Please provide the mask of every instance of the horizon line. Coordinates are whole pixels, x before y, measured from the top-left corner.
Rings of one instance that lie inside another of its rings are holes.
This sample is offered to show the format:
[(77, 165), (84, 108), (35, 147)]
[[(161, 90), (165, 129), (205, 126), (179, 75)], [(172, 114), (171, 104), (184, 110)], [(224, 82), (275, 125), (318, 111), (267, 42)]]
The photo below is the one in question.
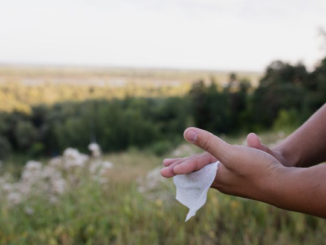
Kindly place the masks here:
[(47, 63), (40, 63), (34, 62), (36, 63), (4, 62), (0, 61), (0, 68), (6, 67), (11, 68), (35, 69), (83, 69), (106, 70), (115, 70), (113, 69), (122, 70), (133, 70), (144, 71), (148, 70), (159, 71), (164, 71), (187, 72), (213, 72), (230, 73), (234, 72), (245, 73), (263, 73), (264, 71), (253, 70), (233, 69), (204, 68), (195, 68), (191, 67), (187, 68), (175, 67), (167, 67), (161, 66), (163, 67), (153, 66), (136, 66), (128, 65), (124, 66), (118, 65), (102, 65), (80, 64), (68, 64), (60, 63), (62, 64), (54, 63), (53, 64)]

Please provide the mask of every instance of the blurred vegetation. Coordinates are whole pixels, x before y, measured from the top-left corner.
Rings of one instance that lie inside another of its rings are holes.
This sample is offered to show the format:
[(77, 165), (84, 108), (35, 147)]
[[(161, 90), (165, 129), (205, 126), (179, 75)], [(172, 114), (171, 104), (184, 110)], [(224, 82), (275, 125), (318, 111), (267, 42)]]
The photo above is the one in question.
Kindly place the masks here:
[[(90, 142), (98, 142), (104, 152), (112, 152), (104, 158), (115, 163), (106, 176), (107, 183), (100, 184), (84, 173), (76, 178), (76, 186), (68, 186), (67, 191), (52, 204), (41, 195), (14, 205), (4, 198), (0, 203), (0, 244), (203, 244), (325, 244), (326, 220), (283, 210), (258, 202), (224, 195), (211, 191), (206, 204), (188, 223), (184, 223), (187, 209), (175, 201), (172, 180), (164, 180), (153, 167), (161, 165), (161, 158), (167, 154), (177, 156), (192, 154), (192, 149), (181, 147), (175, 148), (182, 140), (182, 133), (187, 126), (197, 126), (216, 133), (232, 144), (241, 144), (245, 139), (236, 136), (249, 131), (264, 131), (260, 135), (263, 142), (269, 146), (280, 141), (326, 102), (326, 58), (312, 71), (307, 71), (303, 64), (292, 65), (279, 61), (274, 62), (268, 66), (257, 87), (253, 87), (249, 79), (234, 73), (230, 74), (226, 84), (221, 84), (214, 77), (198, 80), (178, 95), (176, 87), (171, 94), (168, 88), (162, 94), (159, 88), (144, 89), (129, 87), (116, 91), (130, 91), (122, 96), (110, 96), (106, 88), (83, 86), (46, 85), (29, 86), (19, 83), (0, 83), (1, 114), (0, 119), (0, 159), (7, 158), (2, 167), (0, 180), (3, 191), (10, 191), (2, 179), (10, 172), (17, 181), (21, 175), (19, 164), (32, 157), (41, 158), (58, 155), (69, 146), (84, 151)], [(153, 187), (157, 188), (149, 191), (140, 190)]]
[[(297, 244), (325, 244), (326, 225), (325, 220), (310, 216), (281, 210), (269, 205), (245, 199), (223, 195), (214, 190), (210, 190), (207, 203), (196, 215), (185, 224), (184, 221), (188, 210), (174, 199), (175, 190), (170, 179), (166, 185), (160, 185), (160, 177), (158, 170), (149, 183), (145, 182), (141, 185), (157, 187), (152, 190), (154, 196), (149, 192), (139, 192), (138, 178), (145, 180), (148, 172), (161, 163), (161, 159), (147, 152), (138, 152), (134, 151), (119, 154), (111, 154), (106, 157), (114, 163), (114, 168), (107, 173), (107, 183), (103, 185), (92, 181), (89, 176), (83, 174), (77, 187), (71, 188), (54, 203), (50, 203), (42, 196), (29, 199), (17, 205), (13, 205), (3, 200), (0, 204), (0, 243), (13, 245), (28, 244), (60, 244), (64, 245), (81, 244), (114, 244), (118, 245), (131, 244), (204, 244), (208, 245), (219, 244), (238, 244), (245, 245), (260, 244), (269, 245), (276, 244), (280, 245)], [(264, 134), (264, 142), (270, 143)]]
[[(149, 148), (158, 154), (162, 154), (176, 145), (180, 142), (184, 129), (188, 126), (196, 126), (218, 134), (234, 134), (246, 131), (259, 131), (271, 129), (294, 128), (298, 126), (303, 122), (314, 112), (326, 102), (326, 58), (310, 73), (303, 64), (293, 65), (279, 61), (275, 61), (268, 66), (257, 88), (252, 88), (249, 79), (239, 78), (233, 73), (229, 75), (228, 83), (221, 87), (212, 77), (210, 83), (200, 80), (194, 83), (188, 93), (182, 96), (153, 96), (149, 93), (144, 96), (137, 96), (132, 94), (123, 98), (91, 98), (81, 101), (64, 101), (59, 103), (34, 105), (38, 102), (25, 103), (27, 110), (15, 110), (11, 112), (2, 112), (0, 118), (0, 159), (9, 156), (11, 152), (26, 154), (32, 157), (44, 155), (49, 156), (55, 156), (68, 147), (75, 147), (84, 151), (89, 142), (96, 141), (100, 144), (104, 152), (121, 151), (130, 148)], [(46, 98), (47, 94), (51, 95), (46, 86), (35, 87), (31, 90), (26, 86), (4, 83), (1, 87), (1, 102), (0, 106), (3, 110), (4, 106), (18, 103), (18, 99), (26, 93), (26, 99), (31, 95), (27, 93), (38, 89), (38, 94)], [(52, 93), (56, 95), (63, 94), (61, 99), (66, 100), (65, 94), (78, 97), (78, 90), (84, 91), (83, 86), (75, 86), (76, 90), (60, 90)], [(63, 88), (59, 86), (51, 88)], [(7, 96), (4, 100), (3, 94)]]
[[(226, 84), (229, 73), (221, 71), (172, 70), (142, 69), (129, 69), (80, 68), (76, 67), (72, 68), (31, 67), (7, 66), (0, 66), (0, 111), (7, 112), (19, 111), (31, 114), (32, 106), (41, 104), (46, 105), (51, 105), (65, 101), (75, 101), (81, 102), (85, 100), (103, 99), (107, 100), (116, 99), (123, 99), (127, 97), (147, 97), (147, 98), (184, 96), (188, 93), (193, 83), (196, 79), (200, 78), (207, 84), (211, 83), (211, 78), (217, 79), (222, 84)], [(240, 72), (239, 77), (248, 77), (255, 86), (257, 84), (260, 74), (256, 72)]]

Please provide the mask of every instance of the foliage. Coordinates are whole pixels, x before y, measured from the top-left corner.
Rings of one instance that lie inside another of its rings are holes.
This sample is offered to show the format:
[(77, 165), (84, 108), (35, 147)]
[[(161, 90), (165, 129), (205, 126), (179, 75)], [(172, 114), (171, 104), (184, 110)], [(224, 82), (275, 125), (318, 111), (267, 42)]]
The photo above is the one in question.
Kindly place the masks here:
[(9, 156), (11, 152), (11, 145), (10, 143), (6, 138), (0, 137), (0, 159), (3, 159)]
[(165, 148), (156, 149), (159, 154), (163, 154), (162, 150), (171, 148), (176, 142), (176, 135), (181, 135), (188, 122), (188, 104), (187, 100), (175, 97), (165, 99), (139, 98), (129, 98), (122, 100), (115, 99), (110, 101), (104, 100), (96, 100), (81, 102), (69, 102), (57, 104), (52, 107), (42, 106), (44, 105), (32, 107), (31, 114), (26, 114), (19, 112), (8, 114), (2, 114), (0, 121), (4, 124), (2, 143), (6, 148), (11, 147), (17, 152), (33, 155), (40, 155), (41, 153), (49, 155), (56, 155), (64, 149), (72, 146), (86, 151), (85, 147), (90, 142), (97, 141), (106, 152), (125, 150), (133, 146), (139, 148), (143, 148), (149, 146), (153, 143), (165, 140), (165, 142), (170, 141), (169, 145), (165, 144)]
[(297, 111), (293, 110), (287, 111), (283, 109), (282, 108), (279, 112), (277, 117), (275, 121), (274, 120), (273, 128), (275, 131), (284, 130), (290, 131), (298, 127), (299, 126), (298, 123), (297, 119), (298, 117)]
[(326, 59), (323, 59), (313, 72), (307, 71), (304, 65), (300, 64), (294, 65), (287, 64), (279, 61), (273, 62), (266, 70), (264, 77), (261, 79), (259, 87), (255, 90), (252, 96), (252, 118), (256, 126), (270, 127), (279, 114), (280, 110), (295, 111), (296, 115), (296, 122), (294, 126), (300, 125), (305, 120), (315, 111), (325, 103), (326, 97), (325, 89), (323, 87), (326, 83)]
[[(57, 199), (55, 203), (50, 203), (41, 196), (29, 199), (17, 205), (10, 204), (3, 200), (0, 204), (1, 215), (0, 222), (0, 243), (16, 245), (25, 244), (117, 244), (204, 244), (208, 245), (219, 244), (264, 244), (268, 245), (277, 244), (325, 244), (326, 225), (325, 220), (301, 214), (286, 211), (258, 202), (224, 195), (213, 190), (209, 192), (207, 203), (196, 215), (185, 224), (184, 220), (188, 210), (174, 199), (175, 190), (171, 180), (161, 182), (159, 172), (151, 170), (160, 164), (161, 159), (147, 153), (133, 152), (120, 154), (113, 154), (106, 156), (115, 166), (106, 173), (107, 183), (101, 184), (95, 182), (81, 171), (79, 184), (69, 189)], [(144, 185), (156, 186), (155, 197), (148, 191), (140, 192), (140, 186), (136, 179), (146, 179), (151, 174), (150, 182), (144, 181)]]
[[(283, 127), (293, 128), (298, 126), (302, 123), (315, 111), (325, 103), (326, 97), (326, 58), (310, 73), (303, 64), (293, 65), (279, 61), (272, 62), (267, 68), (257, 88), (251, 87), (248, 79), (238, 77), (236, 73), (231, 73), (227, 83), (223, 86), (212, 77), (210, 83), (201, 80), (194, 82), (188, 94), (176, 97), (152, 96), (145, 97), (129, 96), (119, 99), (111, 98), (86, 97), (94, 90), (89, 90), (80, 98), (93, 98), (88, 100), (64, 101), (51, 105), (42, 104), (38, 105), (28, 104), (28, 112), (19, 110), (8, 113), (0, 113), (0, 142), (1, 146), (0, 159), (8, 156), (10, 151), (35, 156), (45, 155), (50, 156), (56, 155), (67, 147), (75, 147), (85, 151), (85, 146), (90, 142), (98, 142), (105, 152), (122, 151), (132, 147), (140, 149), (148, 148), (159, 155), (175, 146), (187, 126), (196, 126), (218, 134), (234, 134), (245, 131), (270, 130), (273, 126), (279, 130)], [(7, 90), (19, 97), (24, 90), (31, 92), (30, 88), (12, 85), (7, 88), (2, 87), (2, 93)], [(73, 85), (77, 88), (68, 90), (60, 88), (64, 98), (71, 98), (75, 92), (86, 88)], [(19, 93), (15, 93), (13, 88), (18, 88)], [(39, 92), (45, 89), (41, 86)]]

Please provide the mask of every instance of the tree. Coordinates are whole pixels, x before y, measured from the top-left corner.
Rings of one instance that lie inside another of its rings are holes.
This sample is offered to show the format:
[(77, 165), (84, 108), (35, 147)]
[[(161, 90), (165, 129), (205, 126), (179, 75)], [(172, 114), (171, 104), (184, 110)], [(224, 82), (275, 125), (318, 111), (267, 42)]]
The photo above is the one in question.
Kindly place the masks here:
[(37, 132), (36, 130), (30, 121), (18, 121), (16, 126), (14, 134), (15, 134), (15, 138), (17, 143), (18, 149), (23, 150), (21, 151), (26, 151), (31, 148), (32, 144), (36, 142), (37, 138)]
[(283, 84), (291, 84), (295, 86), (304, 86), (307, 82), (308, 73), (305, 66), (303, 64), (299, 63), (298, 64), (293, 66), (287, 63), (285, 63), (281, 61), (273, 61), (266, 69), (265, 74), (261, 80), (260, 81), (260, 86), (264, 87), (275, 86)]

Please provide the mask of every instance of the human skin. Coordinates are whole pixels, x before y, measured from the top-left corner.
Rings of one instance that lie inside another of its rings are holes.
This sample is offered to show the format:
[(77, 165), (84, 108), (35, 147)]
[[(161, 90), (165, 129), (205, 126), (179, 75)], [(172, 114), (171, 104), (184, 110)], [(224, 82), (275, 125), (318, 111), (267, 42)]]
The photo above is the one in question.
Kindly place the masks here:
[(322, 164), (312, 167), (308, 167), (326, 160), (326, 105), (314, 114), (309, 120), (291, 135), (273, 149), (270, 149), (260, 143), (258, 136), (252, 133), (248, 135), (247, 140), (248, 146), (230, 145), (211, 133), (197, 128), (188, 128), (184, 134), (185, 139), (191, 143), (203, 149), (204, 153), (184, 158), (170, 159), (165, 159), (163, 163), (166, 167), (161, 170), (162, 177), (172, 177), (178, 174), (184, 174), (199, 170), (208, 164), (217, 160), (221, 162), (212, 186), (223, 193), (258, 200), (285, 209), (304, 213), (326, 218), (326, 170), (326, 165)]

